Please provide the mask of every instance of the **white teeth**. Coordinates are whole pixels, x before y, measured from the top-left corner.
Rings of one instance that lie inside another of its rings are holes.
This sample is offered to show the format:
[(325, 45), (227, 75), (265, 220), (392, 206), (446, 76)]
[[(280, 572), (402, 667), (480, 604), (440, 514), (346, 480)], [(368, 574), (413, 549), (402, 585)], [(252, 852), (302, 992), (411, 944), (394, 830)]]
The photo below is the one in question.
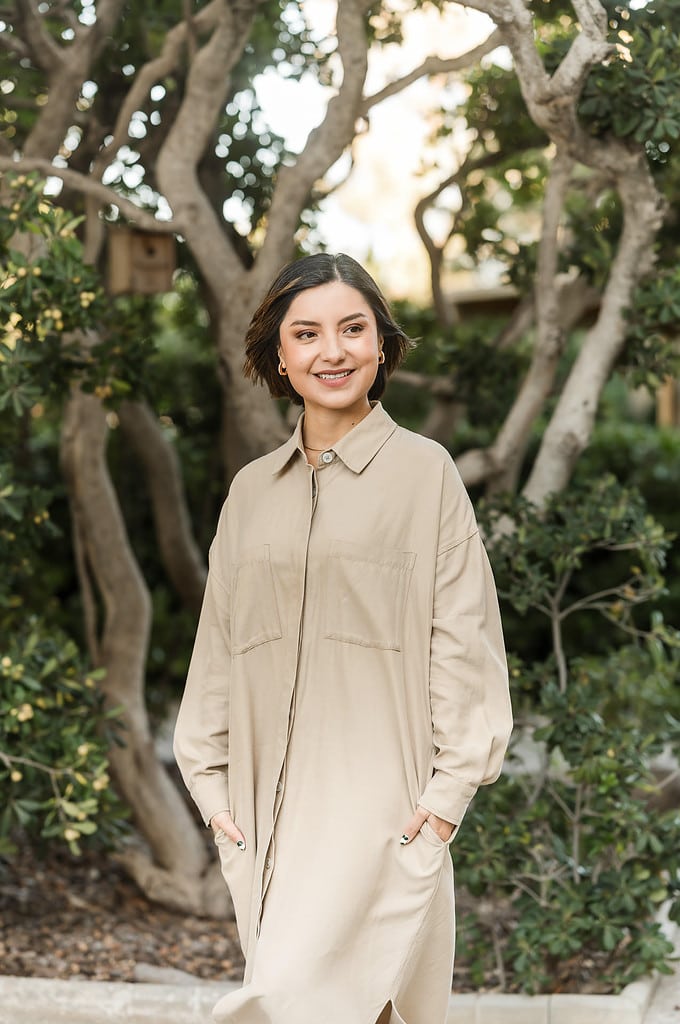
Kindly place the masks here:
[(348, 376), (352, 372), (349, 370), (338, 373), (321, 373), (316, 375), (321, 379), (332, 380)]

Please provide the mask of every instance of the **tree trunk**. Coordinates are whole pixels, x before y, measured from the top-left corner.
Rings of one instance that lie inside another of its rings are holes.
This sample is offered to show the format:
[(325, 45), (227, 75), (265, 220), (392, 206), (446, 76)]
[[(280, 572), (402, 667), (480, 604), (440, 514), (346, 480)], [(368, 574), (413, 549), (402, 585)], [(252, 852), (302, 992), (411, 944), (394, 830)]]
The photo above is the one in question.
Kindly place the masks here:
[(124, 746), (110, 749), (110, 764), (119, 792), (133, 812), (134, 822), (148, 845), (148, 850), (132, 844), (119, 857), (148, 897), (185, 912), (222, 916), (228, 909), (228, 897), (216, 866), (211, 867), (205, 844), (185, 802), (156, 755), (144, 701), (144, 675), (151, 619), (150, 597), (132, 551), (106, 462), (107, 427), (104, 409), (97, 399), (74, 389), (65, 411), (61, 454), (75, 529), (79, 534), (87, 566), (102, 599), (104, 615), (99, 646), (101, 667), (107, 670), (102, 686), (108, 706), (122, 708)]

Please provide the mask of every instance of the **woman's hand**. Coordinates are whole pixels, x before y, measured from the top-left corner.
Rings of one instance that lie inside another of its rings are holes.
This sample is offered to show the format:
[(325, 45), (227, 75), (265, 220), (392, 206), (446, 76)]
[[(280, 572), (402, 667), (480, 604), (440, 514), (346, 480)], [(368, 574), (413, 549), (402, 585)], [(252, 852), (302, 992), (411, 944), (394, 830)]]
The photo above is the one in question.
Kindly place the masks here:
[(437, 816), (420, 806), (418, 806), (416, 811), (404, 830), (400, 842), (404, 845), (411, 841), (420, 830), (424, 822), (427, 820), (431, 827), (443, 842), (447, 844), (457, 826)]
[(215, 834), (220, 831), (224, 832), (231, 841), (235, 843), (240, 850), (245, 850), (245, 839), (243, 835), (236, 826), (228, 810), (217, 812), (210, 820), (210, 824)]

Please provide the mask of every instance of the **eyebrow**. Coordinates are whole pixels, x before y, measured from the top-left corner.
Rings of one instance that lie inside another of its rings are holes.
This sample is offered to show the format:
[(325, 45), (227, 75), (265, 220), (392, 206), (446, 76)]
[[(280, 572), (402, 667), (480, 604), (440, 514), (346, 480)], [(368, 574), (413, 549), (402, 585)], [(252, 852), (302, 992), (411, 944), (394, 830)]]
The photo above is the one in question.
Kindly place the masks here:
[[(368, 318), (363, 312), (357, 312), (344, 317), (337, 322), (341, 324), (348, 322), (352, 320), (361, 319), (367, 320)], [(289, 326), (301, 326), (318, 327), (322, 325), (319, 322), (307, 320), (294, 320)]]

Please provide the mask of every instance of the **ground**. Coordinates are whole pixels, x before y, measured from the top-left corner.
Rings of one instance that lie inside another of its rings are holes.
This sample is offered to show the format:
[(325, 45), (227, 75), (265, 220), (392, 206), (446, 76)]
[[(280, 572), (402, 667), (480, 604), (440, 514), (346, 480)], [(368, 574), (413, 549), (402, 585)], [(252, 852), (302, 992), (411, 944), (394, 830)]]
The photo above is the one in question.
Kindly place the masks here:
[(67, 853), (50, 852), (41, 860), (27, 850), (10, 863), (0, 862), (0, 973), (12, 975), (124, 981), (136, 980), (135, 967), (140, 964), (173, 967), (209, 980), (241, 979), (243, 963), (234, 922), (210, 920), (169, 911), (145, 899), (133, 883), (110, 861), (89, 852), (76, 859)]
[[(234, 922), (202, 918), (171, 911), (147, 900), (116, 864), (99, 853), (85, 852), (79, 858), (53, 848), (41, 857), (26, 848), (9, 862), (0, 859), (0, 974), (105, 981), (172, 980), (158, 976), (149, 979), (148, 968), (174, 968), (211, 981), (241, 980), (243, 961)], [(598, 958), (575, 957), (555, 965), (552, 992), (610, 992), (605, 954)], [(481, 985), (472, 983), (470, 968), (459, 950), (454, 981), (455, 992), (503, 990), (502, 980), (495, 972)], [(471, 899), (460, 891), (457, 896), (457, 916), (461, 926)], [(514, 991), (511, 982), (505, 990)]]

